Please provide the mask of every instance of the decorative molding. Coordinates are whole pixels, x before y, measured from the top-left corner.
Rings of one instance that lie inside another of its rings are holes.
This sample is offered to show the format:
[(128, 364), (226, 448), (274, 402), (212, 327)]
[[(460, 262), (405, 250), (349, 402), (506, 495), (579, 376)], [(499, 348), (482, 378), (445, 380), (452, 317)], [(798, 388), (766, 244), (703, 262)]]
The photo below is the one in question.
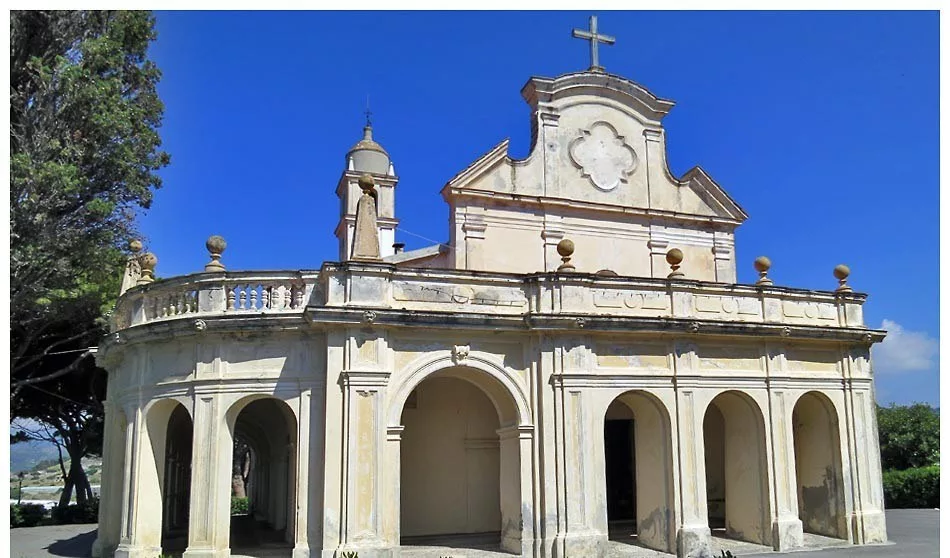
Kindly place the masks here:
[(348, 388), (382, 388), (387, 386), (391, 374), (387, 371), (345, 370), (341, 372), (341, 378), (344, 386)]
[(452, 361), (457, 365), (465, 361), (469, 357), (470, 351), (470, 345), (454, 345), (452, 349)]
[(571, 161), (582, 171), (581, 176), (589, 179), (594, 186), (603, 191), (608, 192), (627, 182), (627, 176), (633, 173), (639, 162), (635, 151), (625, 141), (624, 136), (619, 135), (614, 127), (607, 122), (599, 121), (592, 124), (588, 130), (580, 129), (580, 135), (571, 141), (568, 148)]

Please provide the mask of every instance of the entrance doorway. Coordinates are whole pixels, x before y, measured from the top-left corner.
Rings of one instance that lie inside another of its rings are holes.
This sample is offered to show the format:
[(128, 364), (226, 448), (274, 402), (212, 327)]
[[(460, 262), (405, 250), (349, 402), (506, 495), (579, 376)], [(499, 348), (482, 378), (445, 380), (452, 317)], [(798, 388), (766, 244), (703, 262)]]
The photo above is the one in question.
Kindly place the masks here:
[(608, 407), (604, 417), (604, 454), (605, 496), (608, 534), (612, 540), (672, 553), (675, 549), (675, 530), (672, 475), (672, 436), (669, 416), (663, 404), (651, 394), (638, 390), (624, 393), (616, 398)]
[[(616, 401), (608, 410), (604, 430), (605, 466), (607, 497), (607, 513), (610, 524), (615, 525), (622, 522), (635, 526), (636, 510), (636, 489), (635, 474), (636, 466), (634, 421), (630, 409)], [(628, 414), (630, 418), (623, 416)]]

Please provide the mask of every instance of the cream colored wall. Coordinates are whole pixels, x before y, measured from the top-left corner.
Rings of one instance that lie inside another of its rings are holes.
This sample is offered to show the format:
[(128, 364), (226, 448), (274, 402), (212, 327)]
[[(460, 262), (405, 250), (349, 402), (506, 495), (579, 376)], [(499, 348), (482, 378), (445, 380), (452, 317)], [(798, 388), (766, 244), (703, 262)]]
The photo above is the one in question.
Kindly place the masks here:
[(722, 414), (724, 422), (724, 462), (726, 531), (729, 536), (743, 540), (768, 545), (772, 544), (769, 498), (769, 482), (763, 417), (755, 402), (746, 395), (731, 391), (718, 395), (711, 404), (716, 406)]
[(793, 421), (795, 456), (795, 470), (797, 481), (799, 512), (805, 531), (833, 537), (847, 538), (847, 527), (845, 522), (838, 434), (838, 425), (832, 404), (821, 395), (807, 393), (799, 399), (794, 408)]
[(405, 408), (402, 415), (403, 430), (401, 446), (401, 536), (486, 532), (497, 532), (501, 530), (499, 437), (496, 431), (499, 427), (498, 415), (492, 403), (480, 389), (462, 379), (437, 377), (425, 380), (415, 390), (415, 408)]

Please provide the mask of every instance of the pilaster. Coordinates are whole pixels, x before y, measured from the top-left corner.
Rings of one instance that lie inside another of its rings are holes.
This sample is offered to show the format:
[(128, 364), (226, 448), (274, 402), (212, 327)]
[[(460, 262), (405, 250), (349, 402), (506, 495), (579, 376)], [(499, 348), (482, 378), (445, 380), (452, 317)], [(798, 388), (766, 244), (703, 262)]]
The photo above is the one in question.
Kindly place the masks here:
[(798, 514), (797, 488), (794, 446), (794, 437), (792, 417), (791, 401), (786, 387), (780, 383), (775, 382), (770, 378), (777, 372), (781, 372), (782, 357), (779, 352), (767, 348), (764, 355), (767, 375), (770, 383), (768, 392), (769, 404), (769, 417), (772, 446), (772, 457), (773, 501), (772, 536), (773, 548), (778, 551), (786, 551), (803, 546), (803, 526)]
[(676, 539), (677, 556), (711, 557), (711, 532), (708, 525), (708, 512), (706, 498), (706, 475), (703, 433), (703, 410), (696, 405), (698, 387), (694, 382), (679, 380), (681, 375), (689, 376), (695, 373), (696, 361), (695, 346), (684, 342), (675, 342), (674, 347), (674, 365), (676, 400), (677, 447), (679, 486), (680, 490), (678, 496), (680, 513)]
[(383, 515), (399, 514), (399, 501), (383, 500), (381, 486), (383, 440), (381, 436), (383, 419), (382, 398), (390, 373), (376, 370), (364, 371), (346, 370), (342, 376), (344, 395), (344, 437), (346, 441), (344, 457), (344, 490), (342, 528), (340, 551), (353, 551), (370, 558), (387, 557), (393, 556), (393, 541), (388, 541), (383, 537), (382, 521)]
[(194, 398), (192, 472), (190, 493), (189, 530), (188, 546), (183, 558), (226, 558), (229, 554), (231, 460), (233, 452), (231, 432), (226, 422), (224, 403), (221, 395), (214, 393), (197, 393)]

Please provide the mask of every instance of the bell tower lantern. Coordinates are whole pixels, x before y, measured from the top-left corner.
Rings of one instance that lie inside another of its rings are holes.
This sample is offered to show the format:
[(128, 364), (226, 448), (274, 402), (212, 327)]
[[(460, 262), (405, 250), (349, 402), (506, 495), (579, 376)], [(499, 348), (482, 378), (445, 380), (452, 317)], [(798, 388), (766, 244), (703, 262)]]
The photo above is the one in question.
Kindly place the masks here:
[(363, 138), (348, 151), (345, 158), (346, 166), (337, 187), (336, 193), (340, 200), (340, 218), (335, 233), (339, 241), (339, 262), (351, 259), (356, 220), (357, 207), (362, 191), (359, 185), (359, 177), (365, 174), (372, 175), (376, 188), (377, 227), (379, 232), (380, 245), (379, 254), (384, 257), (394, 254), (395, 230), (398, 224), (394, 210), (394, 193), (397, 180), (388, 152), (373, 139), (373, 128), (367, 111), (367, 120), (363, 132)]

